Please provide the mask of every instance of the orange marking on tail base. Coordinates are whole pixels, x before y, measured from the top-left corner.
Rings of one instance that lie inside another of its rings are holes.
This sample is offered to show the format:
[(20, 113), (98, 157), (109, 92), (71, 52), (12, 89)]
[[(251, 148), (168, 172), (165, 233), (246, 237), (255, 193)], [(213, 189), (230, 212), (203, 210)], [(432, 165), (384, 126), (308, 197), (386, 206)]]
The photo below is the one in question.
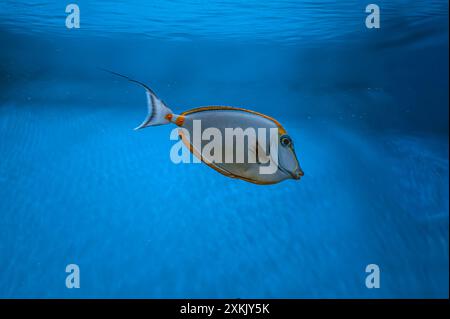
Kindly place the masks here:
[(175, 121), (175, 124), (178, 126), (182, 126), (184, 123), (185, 117), (182, 115), (181, 115), (177, 117)]

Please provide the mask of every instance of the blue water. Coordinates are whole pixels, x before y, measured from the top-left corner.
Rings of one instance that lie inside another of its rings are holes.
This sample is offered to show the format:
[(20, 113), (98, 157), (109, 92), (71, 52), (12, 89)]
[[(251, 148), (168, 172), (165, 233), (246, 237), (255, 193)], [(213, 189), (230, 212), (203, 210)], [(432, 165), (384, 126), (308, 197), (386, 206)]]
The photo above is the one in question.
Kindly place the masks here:
[[(26, 1), (1, 1), (0, 7), (0, 298), (77, 298), (81, 297), (170, 298), (224, 297), (231, 298), (448, 298), (449, 288), (449, 244), (448, 1), (377, 1), (381, 9), (381, 29), (367, 29), (364, 24), (366, 3), (359, 1), (200, 1), (127, 1), (127, 5), (109, 1), (77, 1), (81, 11), (81, 29), (66, 29), (64, 2)], [(168, 154), (174, 142), (169, 140), (170, 125), (132, 131), (146, 117), (145, 95), (141, 88), (98, 70), (102, 66), (148, 83), (177, 113), (201, 105), (228, 105), (245, 107), (273, 116), (285, 126), (293, 138), (305, 175), (301, 181), (287, 181), (273, 186), (260, 186), (224, 177), (203, 164), (172, 164)], [(366, 265), (377, 264), (381, 270), (380, 289), (365, 288)], [(66, 289), (66, 265), (73, 263), (80, 266), (80, 289)]]

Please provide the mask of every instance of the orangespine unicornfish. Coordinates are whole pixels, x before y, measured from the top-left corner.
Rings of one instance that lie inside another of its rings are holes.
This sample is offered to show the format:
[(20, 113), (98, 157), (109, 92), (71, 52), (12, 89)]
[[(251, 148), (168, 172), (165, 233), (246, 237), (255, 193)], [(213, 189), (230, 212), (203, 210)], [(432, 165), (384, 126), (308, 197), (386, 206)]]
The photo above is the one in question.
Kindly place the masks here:
[(121, 74), (107, 70), (104, 70), (115, 75), (122, 77), (143, 87), (146, 91), (148, 112), (145, 120), (134, 130), (172, 123), (179, 127), (178, 134), (184, 144), (197, 158), (218, 172), (228, 177), (240, 179), (252, 183), (265, 185), (278, 183), (284, 180), (291, 179), (299, 180), (304, 174), (299, 164), (294, 148), (293, 141), (281, 124), (276, 120), (266, 115), (246, 109), (226, 106), (208, 106), (195, 108), (176, 115), (155, 93), (152, 89), (145, 84)]

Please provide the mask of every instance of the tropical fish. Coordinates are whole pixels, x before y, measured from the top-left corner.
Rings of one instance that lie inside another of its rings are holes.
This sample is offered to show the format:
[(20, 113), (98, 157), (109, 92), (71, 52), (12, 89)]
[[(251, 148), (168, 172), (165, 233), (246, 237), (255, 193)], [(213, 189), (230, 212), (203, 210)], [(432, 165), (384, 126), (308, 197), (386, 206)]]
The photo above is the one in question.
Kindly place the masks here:
[[(294, 143), (281, 124), (276, 120), (266, 115), (246, 109), (226, 106), (210, 106), (194, 108), (178, 115), (172, 112), (165, 102), (158, 97), (152, 89), (145, 84), (121, 74), (106, 70), (106, 71), (138, 84), (146, 90), (148, 113), (146, 118), (136, 129), (173, 123), (179, 127), (178, 134), (185, 146), (200, 160), (218, 172), (228, 177), (235, 178), (257, 184), (274, 184), (289, 179), (299, 180), (304, 174), (299, 164), (294, 148)], [(200, 134), (201, 138), (196, 140), (195, 136)], [(205, 138), (205, 132), (211, 139)], [(214, 139), (214, 147), (210, 147)], [(197, 131), (200, 124), (200, 132)], [(225, 135), (225, 142), (222, 140)], [(231, 139), (226, 140), (231, 135)]]

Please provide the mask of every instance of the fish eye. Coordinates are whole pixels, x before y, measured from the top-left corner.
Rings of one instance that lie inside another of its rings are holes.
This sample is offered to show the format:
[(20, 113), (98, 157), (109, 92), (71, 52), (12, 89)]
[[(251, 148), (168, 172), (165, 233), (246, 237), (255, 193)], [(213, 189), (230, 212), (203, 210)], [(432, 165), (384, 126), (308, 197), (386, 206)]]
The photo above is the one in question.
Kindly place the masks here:
[(285, 146), (290, 146), (292, 145), (292, 141), (289, 136), (285, 135), (284, 135), (280, 137), (280, 141), (281, 145), (287, 147)]

